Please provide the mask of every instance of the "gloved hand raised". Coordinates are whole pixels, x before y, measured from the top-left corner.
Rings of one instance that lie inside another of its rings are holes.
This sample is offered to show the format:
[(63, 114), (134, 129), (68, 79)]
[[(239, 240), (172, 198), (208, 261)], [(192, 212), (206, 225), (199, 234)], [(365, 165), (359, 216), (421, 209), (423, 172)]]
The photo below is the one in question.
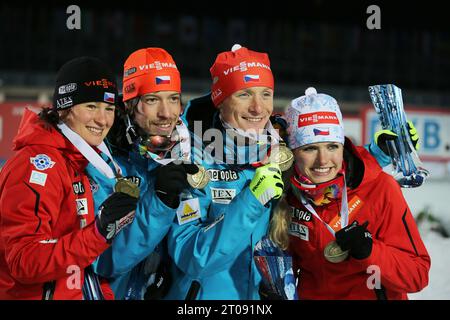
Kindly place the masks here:
[(198, 166), (194, 164), (184, 164), (176, 165), (171, 163), (169, 164), (160, 166), (156, 170), (156, 175), (155, 190), (158, 197), (161, 201), (169, 207), (174, 209), (178, 208), (180, 201), (180, 193), (189, 186), (187, 180), (187, 174), (196, 174), (199, 170)]
[(96, 218), (96, 227), (100, 234), (106, 239), (108, 243), (111, 243), (112, 239), (127, 225), (133, 221), (138, 200), (139, 199), (121, 192), (115, 192), (105, 200), (100, 207), (100, 211)]
[(367, 221), (360, 226), (356, 220), (351, 224), (335, 233), (336, 242), (344, 252), (345, 251), (349, 250), (349, 255), (356, 259), (364, 259), (370, 256), (372, 250), (372, 246), (373, 242), (371, 233), (367, 229), (368, 222)]
[[(393, 140), (397, 138), (397, 134), (389, 130), (380, 130), (375, 133), (374, 138), (375, 144), (377, 144), (380, 149), (387, 155), (389, 155), (387, 148), (387, 141)], [(408, 132), (410, 137), (413, 144), (414, 148), (418, 151), (420, 147), (419, 140), (419, 136), (416, 129), (414, 125), (411, 121), (407, 121)]]
[(279, 164), (271, 163), (257, 168), (254, 176), (249, 186), (251, 192), (262, 205), (266, 205), (269, 201), (273, 199), (277, 199), (281, 197), (283, 190), (284, 184), (281, 178), (281, 171), (278, 165)]

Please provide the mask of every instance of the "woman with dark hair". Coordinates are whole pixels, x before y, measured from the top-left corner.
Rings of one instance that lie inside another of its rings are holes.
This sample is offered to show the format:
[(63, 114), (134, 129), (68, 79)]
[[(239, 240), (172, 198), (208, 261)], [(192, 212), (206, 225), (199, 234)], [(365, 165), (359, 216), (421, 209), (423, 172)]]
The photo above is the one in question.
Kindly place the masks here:
[(89, 266), (110, 244), (115, 235), (126, 225), (133, 220), (137, 199), (123, 192), (115, 192), (102, 204), (99, 216), (95, 215), (90, 183), (84, 170), (89, 162), (98, 163), (98, 153), (102, 150), (103, 140), (113, 124), (117, 89), (113, 74), (105, 64), (96, 58), (82, 57), (67, 62), (58, 72), (52, 107), (45, 109), (38, 115), (26, 109), (14, 142), (15, 154), (5, 165), (0, 175), (0, 299), (100, 299), (113, 297), (111, 290), (105, 281), (96, 277)]

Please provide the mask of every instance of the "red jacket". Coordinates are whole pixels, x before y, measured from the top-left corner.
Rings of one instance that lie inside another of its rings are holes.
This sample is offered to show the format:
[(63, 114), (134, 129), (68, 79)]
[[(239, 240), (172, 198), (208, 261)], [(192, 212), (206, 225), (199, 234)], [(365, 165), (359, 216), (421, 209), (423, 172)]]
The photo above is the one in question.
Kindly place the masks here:
[[(26, 110), (20, 125), (19, 132), (14, 141), (15, 154), (5, 165), (0, 174), (0, 299), (42, 299), (45, 295), (54, 299), (82, 299), (81, 289), (84, 279), (84, 268), (90, 265), (108, 246), (96, 229), (94, 221), (94, 206), (89, 181), (84, 172), (87, 161), (70, 142), (52, 127), (47, 129), (33, 112)], [(112, 291), (103, 280), (102, 285), (105, 297), (112, 298)], [(85, 227), (81, 229), (80, 224), (86, 223)]]
[[(430, 266), (430, 258), (419, 234), (415, 221), (396, 181), (389, 175), (383, 172), (373, 157), (363, 147), (355, 147), (347, 140), (345, 145), (352, 163), (350, 170), (359, 177), (352, 177), (348, 186), (349, 224), (356, 219), (361, 224), (368, 220), (368, 229), (373, 235), (373, 247), (371, 255), (367, 259), (359, 260), (351, 258), (336, 264), (327, 261), (323, 254), (324, 247), (335, 239), (325, 226), (301, 204), (291, 191), (288, 196), (288, 203), (298, 210), (293, 209), (292, 230), (302, 230), (290, 233), (290, 251), (293, 256), (294, 270), (299, 270), (298, 291), (300, 299), (377, 299), (377, 294), (383, 291), (387, 299), (408, 299), (406, 294), (422, 290), (428, 283), (428, 274)], [(319, 216), (328, 223), (337, 215), (342, 199), (337, 199), (328, 205), (314, 208)], [(381, 290), (373, 290), (378, 274), (381, 281)]]

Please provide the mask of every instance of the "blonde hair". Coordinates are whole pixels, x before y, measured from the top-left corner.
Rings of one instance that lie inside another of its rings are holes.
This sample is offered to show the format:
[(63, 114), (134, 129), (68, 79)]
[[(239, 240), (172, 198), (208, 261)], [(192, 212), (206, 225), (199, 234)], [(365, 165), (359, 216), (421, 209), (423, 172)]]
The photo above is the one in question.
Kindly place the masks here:
[(289, 226), (291, 222), (291, 208), (288, 203), (286, 197), (289, 189), (290, 183), (290, 178), (294, 171), (292, 166), (290, 170), (283, 172), (283, 180), (285, 189), (282, 196), (273, 210), (273, 214), (270, 222), (269, 233), (269, 238), (283, 250), (288, 249), (289, 245)]
[(286, 250), (289, 246), (289, 226), (291, 218), (290, 213), (291, 209), (287, 202), (285, 193), (280, 199), (274, 209), (272, 218), (270, 222), (269, 237), (275, 244), (283, 250)]

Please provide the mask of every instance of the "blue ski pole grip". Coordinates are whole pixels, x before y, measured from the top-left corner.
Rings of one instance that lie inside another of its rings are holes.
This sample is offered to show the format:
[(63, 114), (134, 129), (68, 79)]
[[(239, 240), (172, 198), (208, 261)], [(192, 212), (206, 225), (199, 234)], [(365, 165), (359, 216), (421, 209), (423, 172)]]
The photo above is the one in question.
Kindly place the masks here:
[(392, 162), (393, 170), (392, 175), (403, 188), (413, 188), (422, 185), (429, 175), (429, 171), (424, 168), (414, 147), (409, 134), (406, 115), (404, 110), (401, 89), (392, 84), (379, 85), (369, 86), (369, 93), (383, 130), (390, 130), (396, 134), (398, 138), (387, 141), (387, 149)]

